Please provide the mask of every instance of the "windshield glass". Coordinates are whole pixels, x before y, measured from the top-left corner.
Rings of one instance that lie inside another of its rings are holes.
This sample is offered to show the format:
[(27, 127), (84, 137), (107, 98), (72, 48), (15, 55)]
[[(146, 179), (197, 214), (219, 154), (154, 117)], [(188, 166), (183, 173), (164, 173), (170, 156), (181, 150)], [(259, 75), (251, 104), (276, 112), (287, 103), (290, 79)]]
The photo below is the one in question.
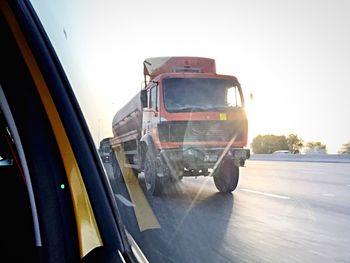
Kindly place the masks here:
[[(63, 67), (85, 118), (97, 150), (104, 138), (110, 138), (111, 153), (103, 164), (115, 199), (115, 207), (121, 216), (122, 229), (128, 231), (150, 262), (270, 262), (350, 262), (350, 124), (349, 119), (350, 77), (350, 1), (308, 0), (282, 1), (269, 0), (261, 1), (182, 1), (52, 1), (32, 0), (33, 5)], [(152, 74), (146, 74), (143, 68), (145, 63), (152, 68)], [(190, 71), (180, 75), (173, 68)], [(153, 65), (147, 58), (155, 58)], [(274, 154), (283, 151), (289, 154)]]
[[(194, 111), (219, 110), (231, 107), (241, 106), (240, 93), (236, 89), (232, 80), (203, 78), (170, 78), (163, 80), (164, 101), (165, 107), (168, 112), (183, 112)], [(231, 90), (235, 90), (233, 94)]]

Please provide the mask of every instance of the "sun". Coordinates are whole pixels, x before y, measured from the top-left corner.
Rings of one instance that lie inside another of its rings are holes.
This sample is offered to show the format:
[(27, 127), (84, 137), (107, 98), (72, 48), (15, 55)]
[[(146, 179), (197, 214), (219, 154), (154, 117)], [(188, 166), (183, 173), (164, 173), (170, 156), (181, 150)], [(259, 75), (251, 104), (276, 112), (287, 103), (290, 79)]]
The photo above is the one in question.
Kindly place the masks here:
[(274, 101), (271, 97), (261, 94), (257, 97), (255, 95), (253, 99), (248, 98), (245, 105), (248, 121), (248, 143), (250, 144), (254, 137), (260, 134), (265, 134), (286, 135), (292, 132), (292, 127), (287, 124), (287, 120), (290, 115), (288, 112), (289, 110), (279, 103)]

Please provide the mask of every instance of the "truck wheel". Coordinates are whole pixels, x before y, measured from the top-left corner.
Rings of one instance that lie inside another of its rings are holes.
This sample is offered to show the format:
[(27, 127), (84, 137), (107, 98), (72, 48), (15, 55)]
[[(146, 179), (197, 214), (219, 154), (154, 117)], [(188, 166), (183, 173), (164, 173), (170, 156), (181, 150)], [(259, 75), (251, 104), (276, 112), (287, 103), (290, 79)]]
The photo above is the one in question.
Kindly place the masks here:
[(152, 195), (157, 195), (161, 194), (162, 187), (160, 178), (157, 176), (157, 172), (156, 163), (154, 159), (154, 158), (148, 150), (146, 154), (144, 166), (144, 175), (146, 188), (148, 192)]
[(217, 173), (213, 175), (215, 185), (218, 190), (223, 193), (229, 193), (235, 190), (238, 184), (239, 176), (239, 167), (235, 166), (232, 160), (224, 160), (220, 167), (219, 168)]

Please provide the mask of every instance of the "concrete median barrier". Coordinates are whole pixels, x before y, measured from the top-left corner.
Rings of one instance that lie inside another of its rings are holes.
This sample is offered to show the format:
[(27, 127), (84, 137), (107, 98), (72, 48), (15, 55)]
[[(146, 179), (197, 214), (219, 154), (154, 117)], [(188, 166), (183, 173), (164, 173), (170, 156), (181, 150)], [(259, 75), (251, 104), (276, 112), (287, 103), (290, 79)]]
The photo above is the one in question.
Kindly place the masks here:
[(350, 154), (252, 154), (250, 158), (250, 160), (255, 160), (276, 161), (283, 161), (304, 162), (325, 162), (346, 163), (350, 163)]

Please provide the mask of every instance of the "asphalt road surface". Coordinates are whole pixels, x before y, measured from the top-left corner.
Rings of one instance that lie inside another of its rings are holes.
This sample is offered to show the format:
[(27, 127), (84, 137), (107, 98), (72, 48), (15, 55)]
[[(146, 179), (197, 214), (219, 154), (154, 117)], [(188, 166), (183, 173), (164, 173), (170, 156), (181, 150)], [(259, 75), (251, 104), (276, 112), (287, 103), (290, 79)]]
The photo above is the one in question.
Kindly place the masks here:
[[(148, 217), (147, 211), (137, 217), (135, 213), (137, 205), (133, 203), (125, 186), (112, 179), (111, 183), (116, 195), (125, 225), (137, 242), (150, 262), (291, 262), (350, 262), (350, 163), (323, 163), (303, 162), (257, 161), (248, 160), (245, 168), (240, 168), (241, 175), (238, 187), (232, 194), (223, 195), (218, 192), (211, 177), (185, 178), (159, 197), (144, 195), (159, 223), (159, 227), (140, 231), (140, 221)], [(142, 173), (137, 180), (144, 191)], [(107, 163), (106, 170), (111, 178), (111, 168)]]

